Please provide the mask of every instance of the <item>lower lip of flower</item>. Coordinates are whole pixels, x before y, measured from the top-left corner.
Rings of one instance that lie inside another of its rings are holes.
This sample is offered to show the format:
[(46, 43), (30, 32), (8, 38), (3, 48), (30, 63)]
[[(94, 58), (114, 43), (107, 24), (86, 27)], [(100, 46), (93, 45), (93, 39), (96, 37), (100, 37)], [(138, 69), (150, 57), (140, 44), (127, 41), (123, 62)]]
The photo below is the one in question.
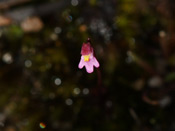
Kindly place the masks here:
[(87, 55), (82, 56), (84, 57), (84, 61), (86, 62), (89, 61), (90, 55), (91, 54)]

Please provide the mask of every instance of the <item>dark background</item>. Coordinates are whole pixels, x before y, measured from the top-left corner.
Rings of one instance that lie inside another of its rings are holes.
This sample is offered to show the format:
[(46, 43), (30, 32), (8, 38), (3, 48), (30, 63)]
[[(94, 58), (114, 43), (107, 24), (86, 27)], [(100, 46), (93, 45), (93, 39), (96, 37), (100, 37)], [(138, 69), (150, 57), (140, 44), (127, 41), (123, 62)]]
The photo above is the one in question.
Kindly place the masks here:
[[(1, 0), (0, 3), (0, 130), (5, 131), (111, 131), (175, 131), (175, 51), (175, 4), (174, 0)], [(82, 43), (86, 41), (88, 37), (90, 37), (98, 60), (100, 64), (100, 68), (94, 70), (93, 74), (88, 74), (84, 68), (82, 70), (78, 69), (78, 64), (81, 56), (80, 54)]]

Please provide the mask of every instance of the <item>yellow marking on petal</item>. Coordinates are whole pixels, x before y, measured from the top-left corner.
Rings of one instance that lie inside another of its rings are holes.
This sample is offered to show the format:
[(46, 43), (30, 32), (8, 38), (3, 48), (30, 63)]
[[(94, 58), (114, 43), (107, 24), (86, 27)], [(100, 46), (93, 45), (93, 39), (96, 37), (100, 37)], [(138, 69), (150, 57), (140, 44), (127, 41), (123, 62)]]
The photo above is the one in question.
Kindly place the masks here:
[(91, 54), (87, 55), (82, 56), (84, 57), (84, 61), (87, 62), (85, 61), (89, 61), (90, 55)]

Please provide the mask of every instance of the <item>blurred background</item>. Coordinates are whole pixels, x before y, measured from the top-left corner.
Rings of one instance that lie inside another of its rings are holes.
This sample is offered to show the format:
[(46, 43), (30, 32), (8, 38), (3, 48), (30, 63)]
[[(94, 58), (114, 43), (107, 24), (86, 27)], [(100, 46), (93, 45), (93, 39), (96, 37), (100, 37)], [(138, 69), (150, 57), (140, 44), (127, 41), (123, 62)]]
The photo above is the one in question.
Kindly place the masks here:
[[(0, 0), (0, 130), (3, 131), (175, 131), (175, 26), (175, 1), (171, 0)], [(84, 67), (82, 70), (78, 69), (78, 64), (81, 56), (80, 54), (82, 43), (86, 41), (88, 37), (90, 37), (98, 60), (100, 64), (100, 68), (94, 70), (93, 74), (88, 74)]]

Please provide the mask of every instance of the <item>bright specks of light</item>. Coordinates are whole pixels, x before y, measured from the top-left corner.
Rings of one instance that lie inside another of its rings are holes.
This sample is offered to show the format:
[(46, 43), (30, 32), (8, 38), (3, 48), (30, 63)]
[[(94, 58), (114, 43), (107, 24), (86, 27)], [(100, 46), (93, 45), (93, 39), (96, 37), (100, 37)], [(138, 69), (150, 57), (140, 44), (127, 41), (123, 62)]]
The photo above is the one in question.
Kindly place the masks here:
[(69, 16), (66, 17), (68, 18), (66, 18), (68, 22), (71, 22), (73, 18), (70, 14)]
[(79, 28), (80, 32), (85, 32), (87, 30), (87, 26), (83, 24), (83, 26), (82, 24)]
[(53, 33), (50, 35), (50, 38), (54, 41), (58, 39), (58, 38), (57, 34)]
[(9, 53), (5, 53), (2, 57), (2, 59), (5, 63), (10, 64), (13, 62), (13, 59), (11, 54)]
[(56, 27), (54, 30), (56, 34), (60, 34), (62, 30), (60, 27)]
[(110, 41), (112, 34), (112, 30), (103, 19), (93, 19), (90, 24), (90, 29), (93, 31), (91, 32), (98, 33), (102, 36), (104, 37), (106, 43), (108, 43)]
[(66, 102), (66, 105), (70, 106), (70, 105), (74, 104), (73, 103), (72, 99), (68, 98), (70, 99), (66, 99), (65, 104)]
[(29, 68), (30, 67), (32, 66), (32, 61), (30, 60), (26, 60), (24, 64), (25, 64), (25, 66)]
[(71, 0), (71, 4), (74, 6), (77, 6), (78, 4), (78, 0)]
[(127, 54), (128, 56), (125, 60), (127, 64), (128, 62), (128, 64), (134, 61), (134, 57), (131, 51), (127, 51)]
[(62, 14), (64, 18), (67, 22), (72, 22), (73, 17), (70, 15), (71, 10), (70, 12), (70, 10), (65, 10)]
[(153, 88), (158, 88), (162, 86), (163, 84), (163, 82), (161, 81), (163, 81), (161, 77), (157, 76), (155, 76), (151, 77), (148, 81), (148, 85)]
[(73, 92), (75, 92), (73, 93), (77, 95), (80, 94), (80, 89), (78, 88), (74, 88)]
[(160, 31), (159, 34), (160, 37), (165, 37), (166, 35), (165, 31)]
[(84, 96), (85, 95), (89, 94), (89, 89), (88, 88), (84, 88), (83, 91)]
[(54, 82), (56, 86), (57, 85), (60, 85), (61, 83), (61, 79), (60, 78), (56, 78)]
[(165, 107), (171, 103), (171, 98), (168, 96), (166, 96), (159, 101), (160, 106), (164, 108)]
[(40, 122), (39, 126), (41, 126), (39, 127), (43, 129), (46, 128), (46, 124), (42, 122)]

